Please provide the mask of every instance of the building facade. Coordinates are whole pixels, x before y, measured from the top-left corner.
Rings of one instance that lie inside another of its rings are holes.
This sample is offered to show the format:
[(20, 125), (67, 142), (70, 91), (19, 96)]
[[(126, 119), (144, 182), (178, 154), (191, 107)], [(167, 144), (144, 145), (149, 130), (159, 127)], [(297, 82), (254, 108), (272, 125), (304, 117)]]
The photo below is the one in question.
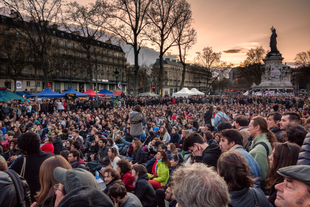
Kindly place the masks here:
[[(182, 76), (183, 66), (179, 61), (174, 59), (167, 58), (163, 60), (164, 73), (163, 84), (163, 88), (162, 95), (173, 95), (171, 94), (178, 91), (181, 89), (180, 86), (182, 80)], [(209, 73), (206, 68), (201, 66), (192, 64), (187, 64), (186, 69), (184, 83), (184, 87), (190, 88), (196, 88), (201, 91), (205, 92), (212, 76), (210, 71)], [(159, 69), (160, 65), (158, 58), (153, 66), (150, 84), (151, 87), (155, 87), (155, 92), (160, 94), (160, 92), (157, 86), (158, 74)]]
[[(124, 52), (120, 46), (113, 45), (110, 41), (103, 42), (94, 40), (90, 42), (90, 59), (88, 58), (86, 49), (82, 45), (80, 40), (83, 38), (78, 32), (70, 33), (59, 30), (56, 25), (46, 28), (50, 34), (49, 42), (47, 42), (46, 60), (44, 60), (44, 67), (48, 67), (48, 86), (53, 90), (57, 92), (63, 92), (70, 87), (77, 91), (84, 92), (90, 88), (99, 91), (103, 89), (107, 89), (112, 91), (116, 89), (119, 82), (121, 82), (121, 89), (125, 92), (127, 89), (126, 67), (127, 63)], [(43, 70), (37, 69), (33, 66), (33, 53), (29, 48), (27, 41), (20, 34), (24, 31), (11, 27), (14, 22), (13, 18), (0, 15), (0, 33), (1, 51), (0, 63), (0, 87), (5, 87), (9, 90), (14, 91), (16, 82), (16, 91), (27, 91), (32, 92), (45, 90)], [(23, 64), (20, 64), (21, 69), (12, 74), (5, 65), (12, 59), (12, 64), (15, 64), (14, 58), (20, 57), (22, 52), (25, 55), (22, 59)], [(16, 40), (12, 44), (11, 48), (7, 49), (4, 43), (8, 42), (13, 36)], [(89, 71), (93, 72), (93, 87), (90, 86), (90, 76)], [(89, 62), (93, 69), (89, 70)], [(118, 77), (115, 76), (118, 72)]]

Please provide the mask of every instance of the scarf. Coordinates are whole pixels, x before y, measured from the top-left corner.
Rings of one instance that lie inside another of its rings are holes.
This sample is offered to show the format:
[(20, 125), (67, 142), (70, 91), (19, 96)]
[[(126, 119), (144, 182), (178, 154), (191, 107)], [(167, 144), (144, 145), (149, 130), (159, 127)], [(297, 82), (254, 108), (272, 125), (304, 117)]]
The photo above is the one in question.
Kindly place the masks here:
[(157, 177), (157, 173), (158, 163), (163, 161), (161, 160), (163, 159), (159, 159), (158, 161), (157, 159), (157, 163), (155, 167), (155, 177)]
[(119, 133), (119, 129), (118, 131), (114, 132), (113, 133), (112, 139), (115, 140), (116, 138), (116, 134)]

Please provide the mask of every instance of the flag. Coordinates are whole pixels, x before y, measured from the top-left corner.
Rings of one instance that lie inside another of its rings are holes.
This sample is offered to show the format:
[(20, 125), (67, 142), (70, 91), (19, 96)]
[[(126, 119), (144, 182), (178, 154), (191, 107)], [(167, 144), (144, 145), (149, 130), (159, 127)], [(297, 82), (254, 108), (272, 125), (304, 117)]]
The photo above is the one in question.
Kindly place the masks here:
[(151, 94), (151, 90), (153, 89), (150, 89), (149, 94)]
[(159, 95), (161, 95), (161, 90), (160, 88)]

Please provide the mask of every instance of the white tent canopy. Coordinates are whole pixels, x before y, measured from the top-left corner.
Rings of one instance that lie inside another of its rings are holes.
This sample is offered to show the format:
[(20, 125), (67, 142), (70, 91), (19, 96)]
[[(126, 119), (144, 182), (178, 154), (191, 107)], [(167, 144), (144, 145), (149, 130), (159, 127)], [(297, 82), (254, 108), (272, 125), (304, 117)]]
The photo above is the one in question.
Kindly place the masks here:
[(201, 92), (195, 88), (192, 88), (190, 91), (194, 93), (196, 93), (196, 95), (205, 95), (205, 93)]
[(181, 90), (177, 92), (172, 94), (173, 97), (183, 97), (194, 96), (197, 94), (192, 92), (187, 88), (182, 88)]

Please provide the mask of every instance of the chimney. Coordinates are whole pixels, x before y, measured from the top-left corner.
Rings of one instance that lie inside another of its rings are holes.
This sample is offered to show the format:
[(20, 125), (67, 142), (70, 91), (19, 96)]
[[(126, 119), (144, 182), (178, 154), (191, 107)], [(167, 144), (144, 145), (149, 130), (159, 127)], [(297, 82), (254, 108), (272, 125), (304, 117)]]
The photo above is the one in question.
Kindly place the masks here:
[(176, 62), (176, 60), (174, 59), (172, 59), (172, 62)]
[(164, 60), (169, 61), (170, 61), (170, 58), (167, 58)]
[(111, 44), (111, 39), (109, 38), (106, 42), (106, 43)]
[(80, 31), (73, 31), (72, 34), (78, 36), (80, 36)]
[(156, 62), (161, 60), (158, 58), (157, 57)]
[(58, 29), (58, 25), (55, 23), (52, 25), (52, 29), (57, 30)]
[(287, 65), (286, 61), (285, 64), (286, 65)]

